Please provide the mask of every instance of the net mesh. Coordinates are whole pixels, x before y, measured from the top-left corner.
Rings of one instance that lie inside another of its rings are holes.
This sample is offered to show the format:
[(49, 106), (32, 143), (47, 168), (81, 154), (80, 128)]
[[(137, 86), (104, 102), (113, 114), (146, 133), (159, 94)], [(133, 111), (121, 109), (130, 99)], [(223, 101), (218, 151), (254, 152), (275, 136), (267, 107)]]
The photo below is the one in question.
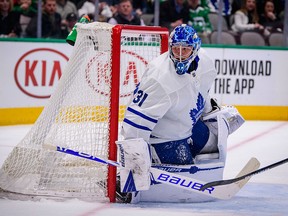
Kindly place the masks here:
[[(0, 189), (7, 191), (30, 195), (40, 195), (60, 197), (66, 197), (89, 198), (104, 201), (109, 200), (107, 189), (108, 167), (105, 165), (70, 155), (44, 149), (43, 145), (59, 146), (82, 152), (108, 160), (110, 131), (109, 126), (110, 108), (112, 65), (118, 63), (112, 61), (111, 56), (113, 52), (111, 43), (113, 34), (112, 30), (113, 26), (106, 23), (96, 23), (79, 24), (77, 29), (78, 35), (72, 54), (58, 85), (49, 102), (29, 132), (19, 144), (14, 148), (5, 161), (0, 171)], [(125, 30), (123, 29), (120, 36), (121, 40), (120, 61), (120, 90), (119, 101), (120, 105), (119, 112), (119, 126), (121, 126), (126, 106), (148, 62), (160, 54), (161, 38), (159, 33), (142, 31)]]

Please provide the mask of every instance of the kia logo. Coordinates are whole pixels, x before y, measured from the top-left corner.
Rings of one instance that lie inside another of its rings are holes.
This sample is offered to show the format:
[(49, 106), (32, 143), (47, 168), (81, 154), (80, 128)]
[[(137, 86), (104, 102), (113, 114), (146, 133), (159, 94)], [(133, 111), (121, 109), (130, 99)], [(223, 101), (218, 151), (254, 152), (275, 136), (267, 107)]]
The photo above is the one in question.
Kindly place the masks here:
[(14, 77), (16, 84), (21, 91), (25, 94), (31, 97), (42, 99), (49, 98), (51, 94), (58, 82), (62, 74), (63, 70), (67, 63), (68, 57), (62, 53), (56, 50), (47, 48), (39, 48), (37, 49), (33, 49), (21, 56), (16, 65), (14, 71)]
[[(120, 97), (127, 97), (131, 95), (139, 81), (148, 63), (143, 57), (132, 51), (126, 50), (121, 50), (121, 61), (120, 65), (121, 69), (120, 80)], [(109, 88), (111, 80), (111, 70), (110, 57), (109, 53), (102, 52), (98, 52), (94, 57), (89, 60), (86, 66), (85, 71), (86, 80), (89, 86), (96, 92), (106, 96), (110, 94), (109, 92), (110, 88)]]

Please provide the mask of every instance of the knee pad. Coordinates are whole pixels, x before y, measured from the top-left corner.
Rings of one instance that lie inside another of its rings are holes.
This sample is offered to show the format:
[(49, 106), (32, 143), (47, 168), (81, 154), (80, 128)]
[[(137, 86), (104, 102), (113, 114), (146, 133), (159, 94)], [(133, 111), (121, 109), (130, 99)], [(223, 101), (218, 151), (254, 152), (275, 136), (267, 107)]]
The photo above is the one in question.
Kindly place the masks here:
[(206, 144), (208, 140), (210, 135), (210, 131), (208, 127), (203, 121), (199, 120), (198, 120), (192, 129), (192, 137), (191, 135), (192, 140), (191, 147), (191, 152), (194, 159), (196, 155), (200, 153), (200, 152)]
[(154, 155), (152, 152), (153, 158), (153, 162), (157, 163), (168, 164), (182, 165), (189, 164), (193, 164), (193, 157), (191, 153), (190, 144), (190, 137), (185, 139), (181, 140), (165, 142), (165, 143), (152, 144), (152, 146), (154, 150)]

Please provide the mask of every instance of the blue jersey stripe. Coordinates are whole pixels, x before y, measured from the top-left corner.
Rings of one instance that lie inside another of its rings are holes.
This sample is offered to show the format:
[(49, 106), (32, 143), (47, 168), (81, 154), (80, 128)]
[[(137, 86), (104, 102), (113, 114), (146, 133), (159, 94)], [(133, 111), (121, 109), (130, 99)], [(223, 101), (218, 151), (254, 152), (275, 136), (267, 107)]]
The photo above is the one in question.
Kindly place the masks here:
[(153, 131), (152, 130), (145, 126), (142, 126), (135, 123), (125, 118), (123, 121), (128, 124), (136, 128), (149, 131)]
[(135, 110), (130, 107), (128, 107), (127, 110), (143, 118), (156, 124), (158, 121), (157, 119), (154, 119), (141, 113), (136, 110)]

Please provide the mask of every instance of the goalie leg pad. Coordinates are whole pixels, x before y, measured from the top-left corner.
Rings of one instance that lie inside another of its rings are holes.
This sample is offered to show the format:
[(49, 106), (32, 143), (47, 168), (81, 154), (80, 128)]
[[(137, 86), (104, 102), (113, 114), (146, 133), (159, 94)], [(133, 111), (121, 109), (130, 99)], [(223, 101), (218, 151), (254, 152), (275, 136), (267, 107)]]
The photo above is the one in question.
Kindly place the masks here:
[(150, 187), (150, 171), (151, 163), (150, 148), (148, 144), (141, 138), (137, 139), (133, 139), (121, 141), (116, 141), (118, 149), (120, 161), (120, 180), (121, 192), (128, 192), (144, 190), (148, 190)]

